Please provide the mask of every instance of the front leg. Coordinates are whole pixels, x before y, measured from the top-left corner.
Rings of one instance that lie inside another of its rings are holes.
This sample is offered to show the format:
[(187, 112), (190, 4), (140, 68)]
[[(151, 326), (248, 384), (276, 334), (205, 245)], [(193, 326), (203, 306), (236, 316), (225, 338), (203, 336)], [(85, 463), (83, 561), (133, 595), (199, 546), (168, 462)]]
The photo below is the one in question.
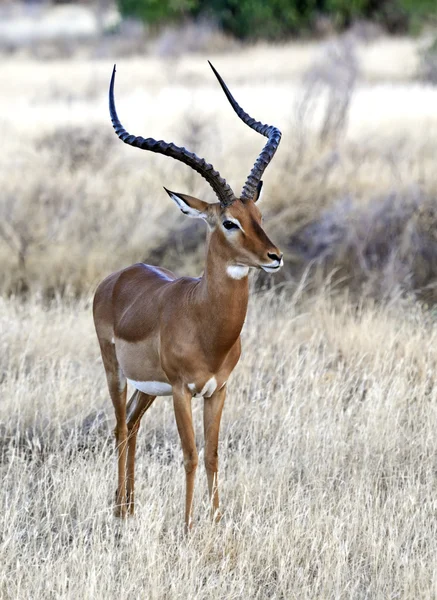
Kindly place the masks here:
[(219, 509), (218, 476), (218, 444), (220, 425), (223, 407), (226, 395), (226, 384), (222, 389), (218, 390), (210, 397), (204, 400), (204, 426), (205, 448), (205, 466), (207, 474), (209, 494), (211, 505), (212, 518), (217, 522), (222, 518)]
[(191, 408), (192, 396), (188, 390), (181, 388), (177, 389), (175, 385), (173, 388), (173, 396), (175, 416), (182, 447), (184, 459), (184, 464), (186, 475), (186, 491), (185, 514), (185, 530), (188, 531), (192, 526), (192, 505), (194, 489), (195, 476), (198, 463), (198, 456), (192, 419), (192, 406)]

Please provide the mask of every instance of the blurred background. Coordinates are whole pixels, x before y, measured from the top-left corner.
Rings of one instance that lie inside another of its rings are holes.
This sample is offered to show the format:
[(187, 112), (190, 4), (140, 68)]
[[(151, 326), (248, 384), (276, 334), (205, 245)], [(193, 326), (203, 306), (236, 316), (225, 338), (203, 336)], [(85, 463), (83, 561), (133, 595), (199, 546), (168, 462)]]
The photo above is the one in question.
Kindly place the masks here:
[(437, 6), (434, 0), (210, 0), (101, 0), (94, 2), (6, 2), (0, 2), (0, 53), (2, 150), (0, 154), (0, 292), (9, 295), (37, 291), (49, 297), (70, 290), (75, 296), (90, 292), (105, 274), (138, 260), (162, 265), (182, 273), (198, 274), (202, 268), (204, 239), (202, 224), (182, 219), (163, 192), (162, 185), (213, 201), (215, 196), (203, 180), (181, 163), (123, 146), (113, 133), (107, 110), (107, 90), (113, 62), (118, 64), (116, 95), (120, 119), (130, 132), (181, 144), (211, 161), (238, 193), (263, 145), (263, 140), (235, 117), (206, 62), (211, 59), (242, 106), (256, 118), (275, 125), (284, 131), (280, 149), (266, 172), (264, 211), (270, 235), (286, 253), (286, 265), (278, 283), (296, 282), (305, 274), (308, 285), (318, 287), (326, 277), (360, 295), (383, 298), (411, 292), (431, 303), (437, 298)]

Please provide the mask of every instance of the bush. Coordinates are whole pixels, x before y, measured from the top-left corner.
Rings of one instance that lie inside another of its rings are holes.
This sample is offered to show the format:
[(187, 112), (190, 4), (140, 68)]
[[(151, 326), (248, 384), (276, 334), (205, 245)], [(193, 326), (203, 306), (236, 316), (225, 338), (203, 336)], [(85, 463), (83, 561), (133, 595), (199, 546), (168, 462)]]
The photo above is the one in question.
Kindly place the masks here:
[(198, 7), (198, 0), (118, 0), (118, 4), (121, 14), (125, 16), (138, 18), (152, 25), (159, 24), (171, 21), (177, 21), (188, 15)]
[(261, 0), (213, 0), (209, 2), (200, 0), (200, 10), (213, 18), (217, 19), (223, 29), (241, 39), (261, 38), (273, 40), (286, 38), (289, 34), (309, 29), (317, 7), (317, 0), (309, 0), (305, 2), (297, 0), (272, 0), (268, 3)]
[(123, 15), (137, 17), (152, 25), (157, 25), (181, 21), (188, 18), (207, 17), (216, 22), (225, 31), (241, 39), (262, 39), (277, 40), (284, 39), (294, 34), (301, 34), (313, 30), (319, 16), (324, 15), (330, 18), (337, 28), (342, 29), (358, 19), (370, 19), (379, 23), (392, 33), (406, 31), (409, 27), (416, 28), (429, 16), (437, 14), (435, 0), (271, 0), (267, 2), (263, 0), (118, 0), (120, 10)]

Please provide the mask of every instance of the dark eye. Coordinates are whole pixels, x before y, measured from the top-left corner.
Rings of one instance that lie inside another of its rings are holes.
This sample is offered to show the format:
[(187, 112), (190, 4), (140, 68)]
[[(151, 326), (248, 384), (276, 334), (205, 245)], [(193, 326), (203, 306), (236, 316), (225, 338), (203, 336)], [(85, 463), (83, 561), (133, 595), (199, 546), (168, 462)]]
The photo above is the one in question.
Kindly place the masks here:
[(228, 230), (235, 229), (239, 229), (239, 226), (235, 223), (228, 220), (227, 220), (223, 222), (223, 226)]

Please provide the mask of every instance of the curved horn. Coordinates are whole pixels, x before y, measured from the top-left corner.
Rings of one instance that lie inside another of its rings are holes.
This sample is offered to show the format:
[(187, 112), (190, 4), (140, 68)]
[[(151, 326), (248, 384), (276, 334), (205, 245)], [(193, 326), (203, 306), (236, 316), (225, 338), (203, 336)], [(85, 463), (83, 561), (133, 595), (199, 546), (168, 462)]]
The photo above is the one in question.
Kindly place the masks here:
[(115, 131), (119, 138), (125, 143), (132, 146), (169, 156), (189, 166), (196, 171), (210, 184), (217, 196), (222, 206), (228, 206), (236, 199), (234, 193), (224, 178), (220, 176), (219, 172), (215, 170), (213, 166), (195, 154), (190, 152), (183, 147), (179, 147), (172, 143), (167, 143), (161, 140), (157, 141), (151, 138), (146, 139), (129, 134), (123, 127), (117, 115), (114, 97), (114, 86), (116, 66), (114, 65), (109, 92), (109, 106), (112, 123)]
[(227, 86), (219, 74), (210, 61), (208, 61), (222, 88), (232, 107), (240, 119), (246, 124), (260, 134), (268, 138), (267, 142), (255, 163), (250, 173), (242, 190), (241, 197), (247, 200), (252, 199), (256, 193), (257, 187), (266, 168), (272, 159), (276, 151), (281, 139), (281, 131), (275, 127), (263, 124), (249, 116), (238, 104), (230, 92)]

